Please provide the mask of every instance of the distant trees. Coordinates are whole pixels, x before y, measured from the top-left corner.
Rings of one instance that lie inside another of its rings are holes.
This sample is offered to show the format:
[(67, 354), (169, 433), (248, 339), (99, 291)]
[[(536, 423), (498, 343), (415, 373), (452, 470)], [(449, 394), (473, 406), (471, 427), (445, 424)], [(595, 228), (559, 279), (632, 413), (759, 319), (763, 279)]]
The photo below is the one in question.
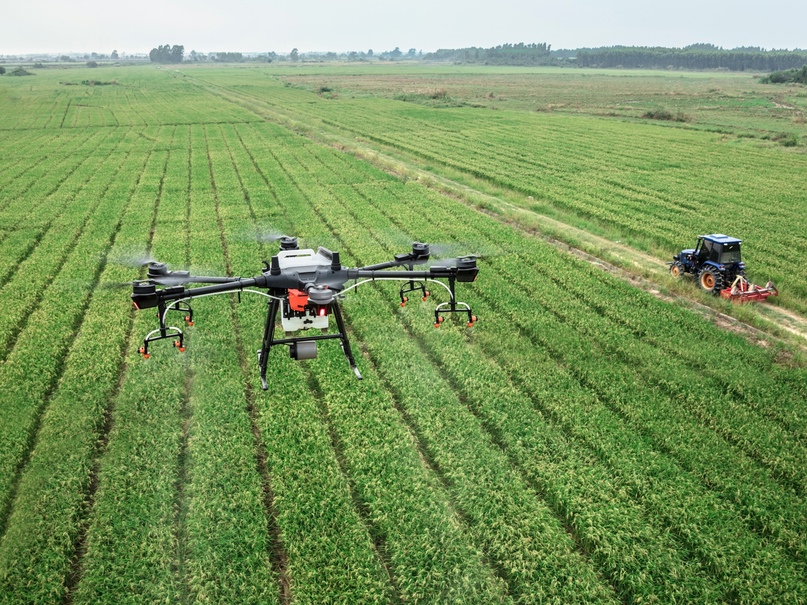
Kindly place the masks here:
[(771, 83), (775, 84), (784, 83), (792, 83), (807, 84), (807, 63), (800, 69), (792, 69), (784, 71), (780, 71), (772, 73), (767, 76), (760, 79), (760, 83)]
[(293, 48), (289, 56), (291, 61), (296, 62), (299, 60), (299, 53), (297, 48)]
[(551, 45), (544, 43), (518, 44), (505, 44), (489, 48), (472, 47), (459, 49), (441, 49), (433, 53), (429, 53), (423, 56), (425, 60), (458, 62), (467, 63), (481, 63), (493, 65), (543, 65), (555, 63), (551, 53)]
[(6, 71), (5, 67), (1, 66), (0, 67), (0, 75), (2, 75), (6, 73)]
[(184, 46), (180, 45), (176, 45), (172, 46), (168, 45), (162, 45), (150, 50), (149, 56), (150, 62), (167, 64), (178, 63), (182, 63), (184, 52)]
[(91, 60), (86, 62), (86, 66), (89, 68), (96, 68), (98, 67), (98, 63), (95, 61)]
[(215, 53), (211, 53), (212, 59), (217, 62), (244, 62), (245, 60), (243, 54), (239, 52), (219, 52)]
[(691, 69), (723, 69), (735, 71), (755, 70), (760, 71), (771, 71), (798, 68), (807, 62), (807, 51), (766, 51), (760, 48), (722, 49), (710, 44), (695, 44), (684, 48), (646, 47), (630, 47), (620, 46), (591, 49), (582, 49), (577, 52), (576, 62), (580, 67), (622, 68)]
[(111, 56), (111, 59), (116, 60), (120, 59), (119, 58), (118, 52), (117, 50), (113, 50), (110, 56)]

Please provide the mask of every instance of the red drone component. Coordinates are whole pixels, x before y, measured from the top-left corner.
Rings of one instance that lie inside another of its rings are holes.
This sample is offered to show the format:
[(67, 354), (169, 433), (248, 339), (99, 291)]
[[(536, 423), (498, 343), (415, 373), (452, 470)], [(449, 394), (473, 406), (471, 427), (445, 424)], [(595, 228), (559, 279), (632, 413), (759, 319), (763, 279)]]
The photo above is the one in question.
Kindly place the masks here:
[(326, 316), (327, 312), (327, 306), (319, 306), (318, 310), (318, 314), (321, 318), (322, 317)]
[(290, 308), (295, 311), (301, 312), (305, 310), (305, 308), (308, 303), (308, 294), (304, 291), (296, 289), (288, 289), (288, 297)]

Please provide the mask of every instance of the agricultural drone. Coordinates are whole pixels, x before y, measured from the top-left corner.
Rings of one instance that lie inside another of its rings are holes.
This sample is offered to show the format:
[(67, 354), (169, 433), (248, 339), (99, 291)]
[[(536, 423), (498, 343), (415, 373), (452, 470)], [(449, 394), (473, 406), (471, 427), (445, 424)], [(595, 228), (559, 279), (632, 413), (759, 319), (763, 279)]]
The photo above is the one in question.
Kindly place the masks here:
[[(425, 302), (430, 295), (425, 282), (439, 283), (449, 294), (449, 301), (438, 304), (434, 312), (434, 325), (438, 328), (449, 314), (467, 315), (467, 325), (471, 328), (477, 319), (467, 303), (456, 301), (455, 282), (473, 282), (478, 275), (477, 259), (473, 256), (458, 257), (416, 272), (415, 265), (425, 265), (430, 260), (430, 247), (427, 243), (414, 242), (410, 252), (396, 255), (392, 261), (358, 268), (349, 268), (341, 265), (339, 253), (319, 246), (316, 252), (312, 249), (299, 249), (296, 236), (279, 236), (280, 251), (266, 262), (260, 275), (248, 278), (234, 277), (194, 276), (188, 271), (172, 271), (163, 263), (152, 261), (148, 263), (148, 279), (133, 281), (131, 299), (138, 310), (156, 308), (160, 326), (147, 335), (139, 352), (148, 359), (150, 342), (165, 339), (174, 339), (173, 345), (181, 351), (185, 350), (183, 330), (165, 323), (170, 312), (181, 314), (188, 326), (192, 326), (194, 314), (190, 304), (191, 299), (233, 292), (249, 292), (268, 297), (268, 310), (258, 362), (263, 390), (267, 389), (266, 371), (270, 350), (277, 345), (288, 345), (291, 358), (298, 360), (313, 359), (317, 354), (317, 341), (337, 339), (357, 379), (362, 379), (351, 350), (338, 300), (347, 292), (366, 282), (385, 280), (403, 281), (400, 290), (401, 307), (408, 301), (408, 293), (417, 292)], [(275, 338), (276, 320), (280, 312), (282, 329), (287, 333), (304, 332), (312, 328), (322, 330), (320, 334)], [(330, 315), (334, 316), (337, 332), (326, 334)], [(212, 284), (188, 288), (187, 284)]]

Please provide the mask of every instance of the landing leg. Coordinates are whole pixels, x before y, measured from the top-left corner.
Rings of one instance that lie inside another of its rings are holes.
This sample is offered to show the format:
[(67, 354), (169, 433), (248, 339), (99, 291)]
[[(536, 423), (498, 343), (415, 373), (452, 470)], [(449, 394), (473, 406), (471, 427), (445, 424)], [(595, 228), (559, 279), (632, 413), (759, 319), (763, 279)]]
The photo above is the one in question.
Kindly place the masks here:
[(335, 300), (332, 304), (332, 309), (336, 323), (340, 333), (340, 337), (343, 351), (349, 362), (350, 366), (357, 378), (357, 379), (362, 380), (362, 376), (357, 366), (351, 350), (344, 323), (339, 306)]
[(277, 313), (279, 308), (279, 301), (274, 298), (270, 299), (262, 343), (262, 347), (258, 352), (258, 360), (260, 371), (260, 375), (263, 391), (267, 390), (268, 386), (266, 376), (268, 357), (272, 344), (273, 336)]

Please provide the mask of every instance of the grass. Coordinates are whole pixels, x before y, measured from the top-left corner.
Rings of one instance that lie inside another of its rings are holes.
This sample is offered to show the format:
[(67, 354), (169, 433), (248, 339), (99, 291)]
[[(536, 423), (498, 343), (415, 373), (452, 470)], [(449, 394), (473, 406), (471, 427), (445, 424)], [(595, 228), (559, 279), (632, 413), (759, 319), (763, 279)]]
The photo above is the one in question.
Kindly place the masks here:
[[(518, 211), (544, 214), (664, 257), (716, 222), (744, 232), (752, 271), (782, 271), (782, 304), (800, 310), (805, 303), (802, 277), (785, 273), (803, 247), (803, 154), (772, 139), (725, 140), (709, 129), (785, 133), (761, 86), (739, 75), (426, 66), (383, 67), (107, 68), (117, 86), (61, 86), (57, 69), (0, 82), (0, 281), (2, 357), (0, 361), (0, 602), (141, 603), (486, 603), (807, 602), (806, 373), (785, 347), (761, 348), (508, 224)], [(481, 319), (472, 329), (452, 320), (435, 330), (432, 305), (446, 299), (443, 291), (400, 307), (395, 284), (364, 285), (342, 302), (363, 381), (356, 381), (337, 345), (323, 341), (317, 359), (295, 363), (282, 349), (271, 351), (268, 392), (260, 391), (254, 352), (262, 334), (267, 302), (251, 295), (199, 299), (184, 355), (160, 341), (145, 361), (135, 349), (156, 323), (151, 313), (132, 311), (126, 290), (107, 286), (141, 276), (141, 269), (115, 263), (136, 248), (173, 265), (247, 276), (258, 272), (275, 247), (250, 236), (268, 228), (293, 233), (310, 245), (333, 246), (351, 266), (384, 261), (416, 239), (485, 251), (478, 282), (457, 288)], [(401, 179), (318, 139), (387, 155), (389, 165), (415, 167)], [(447, 179), (459, 181), (481, 205), (513, 211), (497, 215), (458, 200)], [(659, 108), (692, 116), (686, 123), (640, 117)], [(534, 111), (552, 95), (568, 106)], [(638, 101), (624, 111), (612, 105), (628, 95)], [(720, 109), (698, 110), (696, 104), (721, 100)], [(431, 107), (449, 100), (480, 107)]]

